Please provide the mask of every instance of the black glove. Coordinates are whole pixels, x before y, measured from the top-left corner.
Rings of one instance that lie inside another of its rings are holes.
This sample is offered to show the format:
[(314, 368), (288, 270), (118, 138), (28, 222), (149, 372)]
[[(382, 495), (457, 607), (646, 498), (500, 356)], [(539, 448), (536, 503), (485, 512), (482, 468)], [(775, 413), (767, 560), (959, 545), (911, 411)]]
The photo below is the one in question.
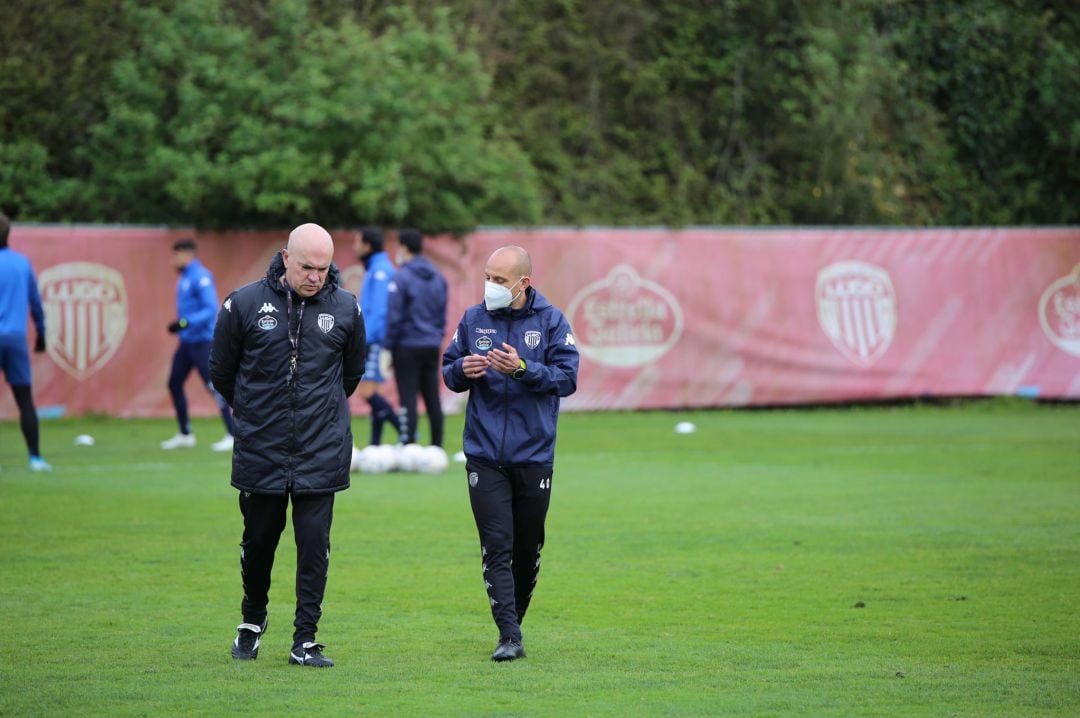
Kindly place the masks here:
[(177, 333), (188, 326), (188, 323), (186, 319), (181, 318), (176, 321), (172, 323), (168, 326), (168, 331), (171, 333)]
[(34, 351), (38, 353), (43, 353), (46, 349), (46, 340), (44, 334), (38, 334), (34, 346)]

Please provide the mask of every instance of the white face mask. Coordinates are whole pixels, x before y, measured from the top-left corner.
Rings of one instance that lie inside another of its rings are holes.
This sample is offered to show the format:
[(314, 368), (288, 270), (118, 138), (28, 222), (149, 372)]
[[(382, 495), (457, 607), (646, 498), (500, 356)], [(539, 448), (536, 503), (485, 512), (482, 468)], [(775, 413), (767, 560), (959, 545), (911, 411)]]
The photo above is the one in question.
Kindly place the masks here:
[(520, 294), (516, 295), (512, 294), (511, 288), (515, 286), (525, 278), (523, 277), (508, 288), (490, 281), (485, 281), (485, 295), (484, 299), (487, 310), (492, 311), (510, 306)]

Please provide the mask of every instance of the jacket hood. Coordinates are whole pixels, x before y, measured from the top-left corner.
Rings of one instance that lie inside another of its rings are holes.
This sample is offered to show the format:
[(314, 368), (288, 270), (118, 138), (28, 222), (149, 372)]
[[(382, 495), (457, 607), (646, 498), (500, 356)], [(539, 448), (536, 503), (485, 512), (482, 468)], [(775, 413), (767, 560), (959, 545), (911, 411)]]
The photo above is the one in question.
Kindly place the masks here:
[(423, 280), (428, 280), (434, 277), (438, 272), (432, 263), (422, 255), (415, 257), (403, 266)]
[[(285, 272), (285, 268), (281, 250), (272, 257), (265, 276), (272, 289), (283, 294), (285, 290), (281, 282), (281, 279)], [(322, 288), (315, 296), (319, 296), (337, 289), (340, 277), (340, 272), (336, 264), (332, 260), (328, 273), (327, 279)]]

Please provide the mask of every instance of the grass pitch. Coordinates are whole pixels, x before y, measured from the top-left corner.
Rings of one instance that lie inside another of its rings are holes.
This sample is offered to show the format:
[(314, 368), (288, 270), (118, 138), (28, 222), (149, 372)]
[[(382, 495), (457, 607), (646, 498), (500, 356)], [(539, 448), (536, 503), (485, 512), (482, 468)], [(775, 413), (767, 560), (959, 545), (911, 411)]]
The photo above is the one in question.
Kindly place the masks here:
[[(993, 401), (956, 406), (774, 411), (563, 415), (541, 580), (524, 628), (528, 659), (506, 665), (487, 660), (497, 638), (480, 578), (479, 551), (460, 463), (443, 476), (360, 474), (336, 502), (330, 575), (319, 636), (338, 666), (322, 671), (286, 665), (292, 627), (294, 552), (290, 527), (282, 537), (271, 593), (269, 629), (256, 662), (233, 662), (228, 648), (240, 619), (238, 555), (241, 522), (227, 458), (209, 452), (221, 426), (209, 419), (196, 422), (199, 448), (166, 453), (156, 447), (175, 430), (168, 421), (68, 420), (42, 423), (44, 454), (57, 467), (51, 475), (30, 474), (16, 423), (0, 423), (0, 623), (6, 641), (0, 663), (0, 715), (427, 715), (1066, 716), (1080, 713), (1080, 407)], [(449, 417), (448, 450), (459, 450), (461, 417)], [(73, 437), (84, 432), (96, 437), (95, 447), (75, 447)], [(682, 419), (698, 425), (693, 435), (672, 431)]]

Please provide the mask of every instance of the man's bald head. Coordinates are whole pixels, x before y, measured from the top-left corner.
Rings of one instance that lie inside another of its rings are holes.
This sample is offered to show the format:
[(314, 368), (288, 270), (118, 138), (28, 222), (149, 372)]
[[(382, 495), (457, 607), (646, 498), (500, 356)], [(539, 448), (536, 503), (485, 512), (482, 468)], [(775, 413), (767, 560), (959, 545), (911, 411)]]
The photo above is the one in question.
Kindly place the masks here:
[(320, 291), (325, 283), (333, 259), (334, 249), (332, 237), (325, 229), (315, 223), (307, 223), (297, 227), (290, 233), (287, 246), (282, 255), (285, 266), (285, 281), (295, 292), (305, 298), (313, 296)]
[(509, 270), (520, 276), (531, 276), (532, 270), (531, 258), (525, 249), (516, 245), (506, 245), (494, 251), (488, 261), (488, 265), (496, 264)]
[(531, 259), (524, 248), (514, 245), (507, 245), (496, 250), (490, 255), (485, 270), (485, 280), (505, 287), (513, 293), (512, 308), (519, 308), (525, 303), (527, 295), (526, 289), (531, 283), (531, 276), (532, 268)]

